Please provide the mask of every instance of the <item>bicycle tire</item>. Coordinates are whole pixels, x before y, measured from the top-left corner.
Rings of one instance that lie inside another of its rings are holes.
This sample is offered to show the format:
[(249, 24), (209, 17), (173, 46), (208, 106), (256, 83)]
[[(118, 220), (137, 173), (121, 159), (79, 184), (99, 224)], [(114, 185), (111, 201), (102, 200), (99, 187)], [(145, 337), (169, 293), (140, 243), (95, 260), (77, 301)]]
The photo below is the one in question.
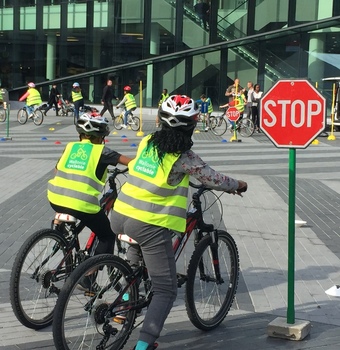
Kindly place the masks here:
[[(59, 264), (66, 254), (67, 241), (60, 232), (50, 229), (43, 229), (38, 231), (28, 238), (21, 247), (15, 259), (10, 279), (10, 295), (11, 303), (14, 313), (19, 321), (26, 327), (34, 329), (41, 329), (47, 327), (52, 323), (53, 313), (59, 291), (64, 283), (64, 280), (54, 283), (51, 282), (51, 271)], [(72, 256), (67, 256), (65, 263), (65, 269), (69, 274), (72, 269)], [(46, 262), (42, 268), (38, 268), (47, 257), (53, 249), (53, 256)], [(32, 275), (36, 272), (35, 276)]]
[[(219, 265), (223, 282), (219, 284), (214, 281), (214, 277), (213, 263), (211, 255), (210, 246), (214, 244), (210, 235), (206, 235), (199, 243), (196, 247), (189, 263), (187, 274), (185, 302), (188, 316), (193, 325), (201, 330), (208, 331), (216, 328), (225, 318), (229, 311), (234, 299), (237, 288), (239, 276), (239, 256), (237, 247), (235, 241), (228, 232), (219, 229), (218, 234), (218, 246)], [(200, 273), (200, 266), (204, 266), (204, 275)], [(221, 262), (224, 262), (223, 267)]]
[(249, 118), (245, 117), (247, 118), (242, 118), (238, 123), (238, 128), (239, 132), (242, 137), (250, 137), (254, 132), (254, 125), (253, 121)]
[(19, 124), (23, 125), (27, 122), (28, 118), (28, 114), (26, 109), (22, 108), (18, 110), (17, 116), (17, 120), (19, 123)]
[(0, 122), (5, 122), (7, 118), (7, 110), (2, 107), (4, 106), (1, 106), (0, 109)]
[(37, 126), (41, 125), (42, 124), (44, 119), (43, 112), (40, 110), (35, 110), (33, 116), (33, 123)]
[(140, 127), (140, 121), (139, 117), (133, 116), (131, 116), (131, 119), (132, 121), (128, 123), (132, 130), (135, 131), (139, 131)]
[(223, 117), (215, 117), (213, 116), (209, 118), (210, 124), (211, 132), (217, 136), (222, 136), (227, 130), (231, 125), (229, 121), (228, 121)]
[(115, 117), (114, 122), (114, 128), (118, 130), (121, 130), (123, 128), (122, 124), (124, 123), (123, 118), (120, 114), (119, 116)]
[[(104, 329), (105, 321), (109, 330), (110, 336), (106, 343), (100, 349), (116, 350), (121, 349), (127, 341), (134, 327), (137, 314), (136, 310), (127, 309), (127, 302), (130, 306), (134, 300), (138, 300), (138, 287), (136, 283), (132, 284), (127, 290), (129, 297), (129, 301), (123, 301), (121, 296), (122, 290), (126, 285), (128, 276), (132, 275), (132, 270), (128, 263), (122, 259), (109, 254), (101, 254), (90, 258), (78, 266), (69, 277), (59, 295), (53, 321), (53, 337), (55, 346), (57, 350), (89, 349), (99, 349), (98, 345), (104, 338)], [(84, 277), (92, 273), (97, 270), (96, 277), (96, 282), (101, 288), (97, 293), (91, 292), (88, 293), (79, 291), (77, 288), (79, 281)], [(119, 298), (121, 305), (126, 305), (124, 311), (119, 311), (125, 307), (118, 304), (115, 308), (115, 313), (107, 311), (110, 304)], [(123, 314), (125, 318), (120, 325), (117, 321), (117, 314)]]

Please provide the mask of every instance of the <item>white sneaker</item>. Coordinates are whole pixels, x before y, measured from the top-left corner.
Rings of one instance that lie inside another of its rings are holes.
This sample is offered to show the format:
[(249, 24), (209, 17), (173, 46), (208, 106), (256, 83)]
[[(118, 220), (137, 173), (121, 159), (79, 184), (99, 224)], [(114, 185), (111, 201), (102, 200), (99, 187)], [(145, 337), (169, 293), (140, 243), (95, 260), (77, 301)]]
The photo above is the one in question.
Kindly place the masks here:
[(33, 113), (31, 113), (28, 118), (29, 119), (33, 118)]
[(206, 132), (210, 130), (209, 129), (211, 128), (207, 127), (205, 129)]
[(127, 125), (123, 124), (122, 123), (122, 127), (126, 129), (127, 127)]

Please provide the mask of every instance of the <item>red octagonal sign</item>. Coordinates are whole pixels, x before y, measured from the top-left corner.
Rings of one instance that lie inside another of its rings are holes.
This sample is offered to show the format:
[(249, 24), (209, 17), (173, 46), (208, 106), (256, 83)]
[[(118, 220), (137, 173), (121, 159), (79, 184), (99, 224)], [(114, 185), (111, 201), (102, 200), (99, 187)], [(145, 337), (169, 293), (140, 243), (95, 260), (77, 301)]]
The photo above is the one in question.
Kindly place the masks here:
[(306, 80), (280, 80), (263, 96), (260, 102), (260, 127), (263, 131), (278, 148), (305, 148), (325, 129), (326, 99)]

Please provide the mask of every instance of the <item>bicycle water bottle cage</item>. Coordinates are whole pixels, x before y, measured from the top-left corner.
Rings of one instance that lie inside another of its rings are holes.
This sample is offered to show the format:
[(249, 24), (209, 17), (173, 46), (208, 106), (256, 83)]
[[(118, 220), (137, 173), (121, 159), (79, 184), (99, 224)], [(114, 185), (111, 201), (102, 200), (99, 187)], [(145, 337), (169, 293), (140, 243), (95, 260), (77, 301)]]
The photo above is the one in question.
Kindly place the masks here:
[(75, 223), (77, 222), (77, 218), (71, 215), (63, 213), (59, 213), (57, 212), (55, 213), (55, 217), (54, 219), (62, 222)]
[(138, 246), (138, 243), (133, 239), (128, 236), (129, 235), (123, 234), (118, 234), (118, 239), (122, 241), (126, 242), (130, 244), (137, 244)]

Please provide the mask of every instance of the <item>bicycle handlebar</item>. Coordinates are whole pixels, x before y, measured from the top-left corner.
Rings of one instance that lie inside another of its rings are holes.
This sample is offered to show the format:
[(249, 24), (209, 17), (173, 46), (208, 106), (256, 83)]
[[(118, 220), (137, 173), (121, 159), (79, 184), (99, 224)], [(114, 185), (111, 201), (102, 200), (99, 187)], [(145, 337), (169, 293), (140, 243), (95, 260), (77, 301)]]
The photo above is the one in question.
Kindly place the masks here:
[(124, 168), (125, 169), (120, 169), (116, 167), (117, 168), (112, 169), (108, 169), (108, 173), (113, 175), (111, 175), (114, 179), (117, 175), (121, 174), (125, 174), (124, 173), (128, 172), (128, 167)]
[[(194, 184), (193, 182), (189, 181), (189, 186), (194, 188), (200, 190), (200, 193), (203, 193), (204, 190), (208, 190), (212, 191), (213, 189), (210, 188), (201, 183), (202, 184)], [(232, 192), (230, 192), (224, 191), (230, 194), (236, 194), (241, 196), (242, 198), (242, 193), (247, 191), (247, 185), (246, 187), (236, 190)]]

